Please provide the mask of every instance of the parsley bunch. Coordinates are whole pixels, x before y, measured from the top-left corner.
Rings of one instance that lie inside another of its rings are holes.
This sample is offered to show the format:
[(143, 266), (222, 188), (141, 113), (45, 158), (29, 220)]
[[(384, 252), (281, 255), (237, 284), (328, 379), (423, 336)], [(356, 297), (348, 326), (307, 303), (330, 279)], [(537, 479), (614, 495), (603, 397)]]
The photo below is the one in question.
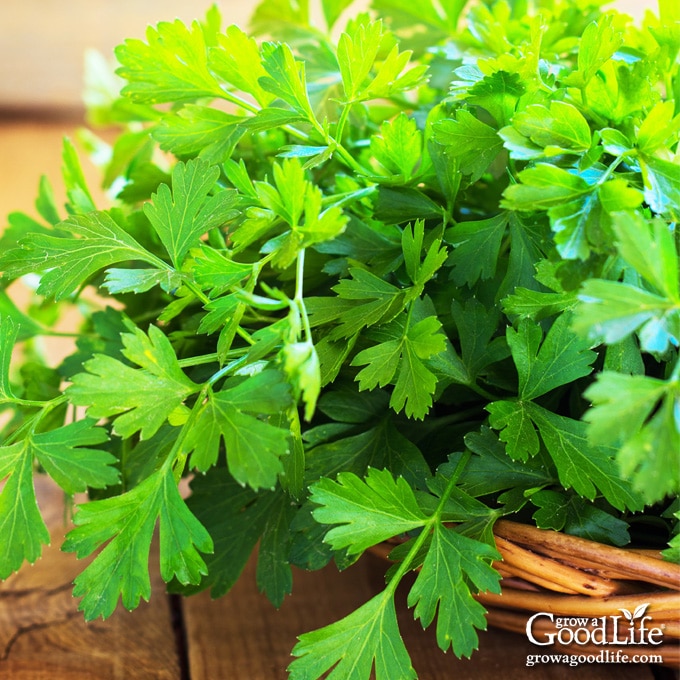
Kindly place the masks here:
[[(373, 1), (373, 11), (341, 20), (352, 0), (321, 0), (325, 28), (312, 23), (307, 0), (264, 0), (253, 16), (253, 38), (234, 25), (224, 29), (216, 7), (200, 23), (162, 23), (117, 48), (117, 76), (101, 73), (89, 95), (91, 122), (120, 127), (110, 147), (90, 132), (86, 143), (105, 161), (104, 184), (114, 198), (113, 208), (96, 209), (71, 142), (64, 142), (65, 213), (56, 205), (48, 181), (42, 179), (36, 206), (40, 219), (13, 213), (0, 244), (3, 283), (37, 274), (37, 301), (28, 316), (0, 293), (0, 404), (9, 414), (0, 449), (0, 578), (37, 559), (49, 536), (36, 503), (32, 476), (39, 468), (70, 494), (89, 490), (90, 501), (79, 505), (63, 549), (94, 558), (75, 581), (85, 618), (109, 617), (120, 598), (129, 609), (150, 596), (148, 560), (154, 530), (160, 526), (160, 573), (173, 592), (226, 594), (259, 542), (257, 584), (277, 606), (292, 589), (291, 565), (317, 570), (333, 560), (343, 568), (381, 540), (404, 536), (384, 590), (346, 618), (299, 638), (290, 678), (351, 678), (415, 678), (395, 617), (394, 592), (405, 573), (420, 568), (407, 600), (425, 627), (435, 620), (439, 647), (469, 657), (486, 620), (474, 592), (500, 590), (492, 530), (503, 516), (622, 546), (638, 526), (658, 528), (662, 545), (670, 540), (680, 480), (680, 232), (679, 104), (680, 4), (667, 0), (637, 28), (626, 15), (600, 11), (601, 0)], [(52, 335), (51, 324), (75, 305), (84, 316), (75, 351), (55, 369), (46, 366), (34, 337)], [(27, 341), (24, 363), (14, 368), (10, 357), (16, 341)], [(177, 483), (192, 475), (190, 497), (182, 499)], [(677, 560), (680, 546), (675, 537), (665, 555)]]

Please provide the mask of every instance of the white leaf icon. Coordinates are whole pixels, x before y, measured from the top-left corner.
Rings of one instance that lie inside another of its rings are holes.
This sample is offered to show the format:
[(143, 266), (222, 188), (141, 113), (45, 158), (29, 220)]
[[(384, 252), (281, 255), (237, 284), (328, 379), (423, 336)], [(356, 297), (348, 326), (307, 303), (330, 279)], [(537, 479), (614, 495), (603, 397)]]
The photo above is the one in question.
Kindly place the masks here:
[(626, 619), (632, 622), (633, 620), (633, 616), (630, 611), (629, 611), (626, 609), (621, 609), (618, 611), (621, 611)]
[(639, 605), (635, 610), (632, 616), (633, 621), (634, 620), (643, 616), (644, 615), (646, 610), (650, 603), (644, 603), (646, 604)]

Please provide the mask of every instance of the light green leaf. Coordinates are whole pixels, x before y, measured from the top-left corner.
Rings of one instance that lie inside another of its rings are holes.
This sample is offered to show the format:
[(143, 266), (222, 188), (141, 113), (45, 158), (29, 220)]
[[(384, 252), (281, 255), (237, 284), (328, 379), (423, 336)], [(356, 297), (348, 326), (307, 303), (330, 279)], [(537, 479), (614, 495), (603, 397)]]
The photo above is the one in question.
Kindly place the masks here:
[(625, 210), (634, 210), (638, 208), (644, 200), (644, 194), (638, 189), (631, 187), (626, 180), (620, 179), (612, 179), (599, 186), (598, 194), (599, 199), (603, 209), (609, 214)]
[(314, 345), (311, 341), (287, 343), (283, 347), (284, 369), (292, 385), (301, 396), (305, 406), (304, 416), (307, 421), (311, 420), (315, 410), (316, 404), (321, 388), (321, 379), (319, 358)]
[(120, 595), (125, 608), (130, 609), (137, 607), (142, 598), (148, 601), (151, 591), (148, 569), (150, 546), (156, 524), (160, 519), (160, 543), (161, 575), (166, 582), (175, 577), (182, 583), (198, 583), (202, 574), (206, 574), (206, 566), (198, 551), (209, 554), (213, 549), (212, 540), (205, 529), (187, 508), (180, 495), (170, 468), (165, 466), (154, 473), (131, 491), (116, 497), (90, 502), (79, 507), (74, 519), (76, 526), (67, 536), (62, 549), (84, 558), (108, 541), (106, 546), (75, 580), (74, 596), (83, 598), (79, 606), (87, 621), (112, 615)]
[(12, 401), (16, 398), (12, 390), (9, 377), (12, 354), (19, 332), (19, 328), (10, 317), (3, 315), (0, 318), (0, 403)]
[(574, 153), (582, 153), (588, 150), (591, 144), (591, 132), (587, 121), (577, 108), (570, 104), (559, 101), (552, 101), (548, 107), (541, 104), (533, 104), (520, 111), (513, 117), (512, 126), (515, 130), (539, 147), (543, 148), (545, 153), (555, 154), (559, 152)]
[(33, 453), (44, 470), (68, 494), (87, 491), (88, 487), (99, 488), (115, 485), (119, 480), (119, 472), (113, 465), (118, 461), (113, 455), (103, 450), (86, 448), (87, 446), (100, 444), (109, 440), (104, 428), (95, 427), (93, 420), (81, 420), (44, 433), (37, 433), (31, 437), (29, 445)]
[(73, 376), (72, 383), (65, 392), (74, 405), (87, 406), (89, 416), (96, 418), (116, 416), (113, 431), (120, 436), (126, 438), (139, 431), (143, 440), (155, 434), (173, 410), (179, 406), (187, 396), (198, 391), (198, 386), (188, 379), (182, 371), (170, 342), (158, 328), (151, 325), (148, 336), (138, 329), (131, 334), (123, 334), (124, 355), (142, 368), (136, 369), (104, 354), (98, 354), (84, 364), (86, 371)]
[(355, 100), (362, 91), (363, 86), (373, 67), (383, 40), (382, 21), (378, 20), (373, 22), (356, 20), (348, 28), (348, 32), (342, 33), (338, 41), (337, 54), (346, 100), (351, 101)]
[(485, 76), (476, 66), (459, 68), (454, 74), (461, 80), (454, 80), (452, 91), (454, 95), (460, 94), (470, 105), (479, 106), (488, 111), (500, 127), (508, 125), (515, 113), (518, 101), (525, 92), (526, 88), (519, 74), (501, 70)]
[(198, 245), (200, 236), (240, 213), (236, 208), (237, 194), (232, 191), (221, 191), (209, 197), (219, 175), (219, 169), (200, 159), (195, 159), (185, 163), (178, 163), (172, 171), (172, 192), (166, 184), (161, 184), (153, 198), (153, 203), (145, 204), (144, 211), (173, 261), (174, 266), (179, 269), (185, 256), (191, 247)]
[(259, 81), (268, 74), (263, 65), (260, 50), (255, 40), (247, 35), (237, 25), (230, 25), (224, 32), (219, 34), (217, 46), (210, 48), (208, 61), (210, 69), (227, 83), (237, 89), (252, 95), (262, 107), (267, 107), (274, 99), (273, 95), (263, 89)]
[(422, 150), (422, 134), (417, 128), (416, 121), (401, 112), (395, 119), (383, 123), (380, 128), (380, 133), (371, 137), (371, 150), (376, 159), (391, 173), (401, 175), (406, 181), (412, 178), (421, 162)]
[(426, 519), (419, 507), (414, 492), (403, 478), (394, 479), (390, 471), (370, 468), (364, 480), (351, 473), (342, 471), (337, 477), (337, 482), (325, 477), (311, 486), (310, 500), (321, 507), (313, 511), (314, 519), (324, 524), (338, 525), (329, 530), (325, 539), (335, 550), (347, 549), (349, 555), (358, 555), (368, 548), (387, 539), (423, 525)]
[[(667, 382), (642, 375), (631, 376), (608, 371), (599, 374), (595, 383), (586, 390), (584, 396), (593, 403), (593, 407), (583, 417), (589, 424), (588, 434), (593, 443), (616, 445), (629, 439), (639, 431), (666, 392), (669, 386)], [(622, 394), (626, 395), (626, 399), (621, 399)]]
[(503, 142), (495, 129), (479, 120), (467, 110), (461, 109), (455, 113), (455, 119), (445, 119), (435, 124), (433, 131), (434, 139), (445, 147), (448, 154), (459, 161), (461, 172), (471, 176), (470, 181), (475, 182), (484, 174), (503, 147)]
[(638, 330), (642, 350), (663, 352), (671, 341), (677, 344), (680, 339), (680, 308), (673, 301), (626, 283), (596, 279), (590, 279), (585, 282), (579, 293), (580, 304), (575, 309), (573, 327), (576, 332), (586, 335), (593, 341), (600, 341), (609, 344), (618, 342)]
[(658, 102), (650, 111), (640, 126), (637, 136), (637, 146), (642, 154), (653, 154), (659, 149), (673, 145), (677, 140), (680, 129), (680, 115), (674, 116), (675, 108), (672, 100)]
[(195, 100), (206, 97), (223, 97), (223, 92), (218, 82), (208, 68), (208, 57), (203, 30), (199, 23), (195, 22), (189, 27), (179, 20), (172, 22), (161, 22), (155, 28), (149, 25), (146, 35), (147, 43), (137, 39), (129, 39), (115, 49), (116, 56), (121, 65), (116, 73), (128, 82), (121, 92), (137, 103), (148, 104)]
[(592, 441), (619, 447), (617, 458), (622, 474), (632, 480), (633, 488), (642, 495), (647, 503), (659, 502), (668, 495), (680, 492), (680, 474), (677, 463), (677, 455), (680, 448), (680, 427), (677, 416), (680, 392), (676, 384), (644, 376), (632, 376), (606, 372), (598, 376), (598, 380), (587, 391), (585, 396), (593, 402), (593, 407), (583, 417), (589, 423), (588, 434)]
[(260, 86), (266, 91), (281, 99), (309, 121), (316, 121), (310, 102), (306, 87), (305, 70), (304, 62), (296, 61), (288, 44), (265, 43), (262, 47), (263, 65), (266, 75), (259, 79)]
[(399, 631), (393, 597), (387, 593), (377, 595), (343, 619), (318, 630), (301, 635), (292, 653), (296, 658), (288, 668), (291, 680), (304, 680), (321, 677), (333, 667), (329, 679), (351, 678), (355, 680), (369, 680), (374, 670), (376, 680), (415, 680), (416, 676)]
[(0, 493), (0, 533), (3, 537), (0, 543), (0, 579), (4, 580), (13, 572), (20, 568), (24, 560), (34, 563), (41, 555), (42, 545), (50, 543), (50, 536), (37, 504), (33, 482), (33, 455), (29, 442), (27, 440), (8, 446), (0, 447), (0, 480), (9, 475)]
[(590, 256), (592, 235), (596, 235), (599, 229), (602, 218), (602, 210), (597, 191), (581, 195), (574, 200), (553, 206), (548, 211), (558, 251), (564, 259), (578, 259), (585, 260)]
[(191, 252), (193, 259), (192, 271), (195, 281), (205, 290), (209, 290), (211, 299), (217, 297), (235, 287), (242, 286), (248, 279), (254, 275), (254, 265), (249, 263), (242, 263), (228, 257), (216, 249), (202, 245)]
[(0, 269), (4, 270), (5, 275), (15, 277), (31, 272), (44, 271), (37, 293), (60, 300), (69, 295), (82, 285), (96, 272), (115, 263), (131, 260), (141, 260), (157, 266), (161, 262), (145, 249), (116, 222), (109, 212), (99, 211), (83, 215), (74, 215), (58, 225), (60, 230), (51, 235), (38, 233), (29, 235), (20, 242), (20, 248), (11, 250), (0, 258)]
[(64, 138), (62, 156), (62, 174), (68, 198), (67, 209), (69, 213), (83, 215), (91, 212), (95, 210), (95, 206), (84, 175), (77, 152), (72, 142), (68, 138)]
[(211, 107), (188, 104), (176, 113), (171, 113), (163, 117), (156, 127), (152, 131), (152, 135), (162, 149), (170, 152), (179, 157), (190, 157), (197, 156), (212, 164), (219, 164), (230, 158), (238, 142), (247, 129), (240, 124), (245, 121), (245, 117), (232, 115)]
[(630, 483), (621, 476), (614, 458), (616, 451), (613, 447), (589, 444), (586, 424), (551, 412), (533, 403), (528, 403), (529, 415), (539, 429), (542, 440), (557, 468), (561, 484), (567, 489), (572, 488), (580, 495), (590, 500), (594, 499), (599, 491), (610, 504), (620, 510), (628, 509), (635, 510), (641, 509), (644, 503), (640, 495), (634, 491)]
[(507, 339), (519, 376), (519, 394), (522, 399), (534, 399), (562, 385), (570, 383), (591, 373), (591, 365), (595, 360), (597, 355), (588, 349), (590, 345), (570, 329), (570, 314), (562, 314), (556, 319), (541, 344), (542, 332), (539, 326), (529, 321), (522, 321), (516, 331), (511, 328), (507, 329)]
[(414, 616), (420, 619), (424, 628), (429, 625), (437, 614), (436, 630), (438, 646), (445, 652), (451, 647), (457, 657), (465, 656), (469, 657), (479, 644), (475, 629), (486, 630), (485, 608), (471, 597), (471, 585), (477, 591), (500, 592), (499, 575), (489, 564), (500, 556), (494, 548), (487, 544), (467, 537), (437, 522), (431, 543), (419, 574), (408, 595), (408, 606), (415, 606)]
[(617, 246), (622, 257), (630, 264), (650, 283), (656, 287), (657, 291), (666, 295), (672, 299), (680, 301), (680, 260), (674, 239), (674, 230), (662, 220), (658, 219), (648, 222), (639, 213), (619, 212), (613, 216), (613, 227), (617, 240)]
[(675, 162), (665, 160), (656, 157), (640, 154), (640, 164), (644, 181), (645, 191), (645, 199), (655, 213), (662, 215), (668, 214), (673, 219), (677, 219), (680, 215), (680, 166)]
[(572, 74), (568, 80), (569, 84), (582, 87), (588, 83), (605, 63), (610, 60), (623, 42), (622, 32), (614, 24), (614, 17), (610, 15), (602, 15), (597, 22), (590, 23), (585, 29), (581, 37), (578, 54), (578, 71)]
[(158, 285), (166, 292), (172, 292), (178, 289), (182, 282), (181, 274), (172, 269), (127, 269), (111, 268), (106, 270), (106, 276), (102, 285), (112, 294), (116, 294), (133, 292), (138, 293), (145, 292)]
[(518, 178), (520, 183), (509, 186), (505, 191), (501, 206), (509, 210), (532, 211), (559, 206), (589, 193), (592, 189), (583, 178), (559, 167), (543, 163), (540, 163), (519, 173)]

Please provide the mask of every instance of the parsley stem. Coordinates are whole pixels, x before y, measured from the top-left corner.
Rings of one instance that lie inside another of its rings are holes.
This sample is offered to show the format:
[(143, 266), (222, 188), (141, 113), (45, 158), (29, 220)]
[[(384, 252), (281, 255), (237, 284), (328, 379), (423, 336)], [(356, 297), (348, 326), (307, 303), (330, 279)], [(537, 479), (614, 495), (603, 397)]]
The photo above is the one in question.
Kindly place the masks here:
[(296, 276), (296, 285), (294, 301), (300, 314), (304, 328), (306, 341), (311, 342), (311, 328), (303, 296), (304, 276), (305, 249), (301, 249), (298, 254)]
[(246, 354), (231, 362), (220, 369), (207, 381), (206, 386), (211, 387), (222, 378), (232, 372), (237, 370), (246, 364), (248, 358)]
[(460, 476), (471, 457), (470, 451), (465, 451), (461, 456), (452, 474), (433, 514), (425, 523), (422, 530), (415, 540), (406, 556), (399, 566), (386, 588), (386, 592), (393, 594), (396, 590), (400, 581), (406, 573), (410, 570), (414, 559), (429, 536), (434, 525), (440, 523), (444, 510), (446, 504), (457, 483)]

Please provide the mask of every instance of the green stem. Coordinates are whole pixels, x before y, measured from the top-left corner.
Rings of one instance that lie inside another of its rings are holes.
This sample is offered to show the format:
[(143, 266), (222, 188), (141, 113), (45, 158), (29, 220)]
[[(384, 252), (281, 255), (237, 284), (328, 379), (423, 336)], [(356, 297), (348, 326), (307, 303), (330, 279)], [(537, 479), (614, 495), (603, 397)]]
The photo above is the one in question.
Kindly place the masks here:
[(342, 138), (345, 126), (349, 116), (351, 109), (353, 103), (350, 102), (345, 103), (336, 127), (336, 139), (341, 143)]
[(470, 451), (465, 451), (459, 460), (448, 482), (444, 492), (441, 496), (436, 509), (432, 516), (428, 519), (421, 532), (415, 540), (405, 558), (401, 563), (386, 588), (386, 592), (393, 595), (397, 588), (400, 581), (407, 572), (411, 570), (412, 563), (430, 534), (433, 527), (440, 522), (443, 515), (446, 504), (471, 456)]
[(210, 384), (204, 384), (192, 409), (187, 420), (182, 427), (176, 440), (168, 456), (163, 464), (164, 469), (168, 467), (173, 468), (173, 473), (176, 484), (179, 484), (185, 468), (188, 452), (183, 452), (182, 449), (186, 437), (193, 427), (196, 420), (202, 409), (205, 400), (210, 389)]
[(304, 277), (305, 249), (301, 249), (298, 255), (296, 275), (296, 285), (294, 301), (301, 317), (305, 334), (305, 340), (311, 343), (312, 331), (303, 297)]
[(247, 354), (231, 362), (223, 367), (214, 374), (211, 377), (205, 385), (211, 387), (222, 378), (246, 365), (248, 360)]

